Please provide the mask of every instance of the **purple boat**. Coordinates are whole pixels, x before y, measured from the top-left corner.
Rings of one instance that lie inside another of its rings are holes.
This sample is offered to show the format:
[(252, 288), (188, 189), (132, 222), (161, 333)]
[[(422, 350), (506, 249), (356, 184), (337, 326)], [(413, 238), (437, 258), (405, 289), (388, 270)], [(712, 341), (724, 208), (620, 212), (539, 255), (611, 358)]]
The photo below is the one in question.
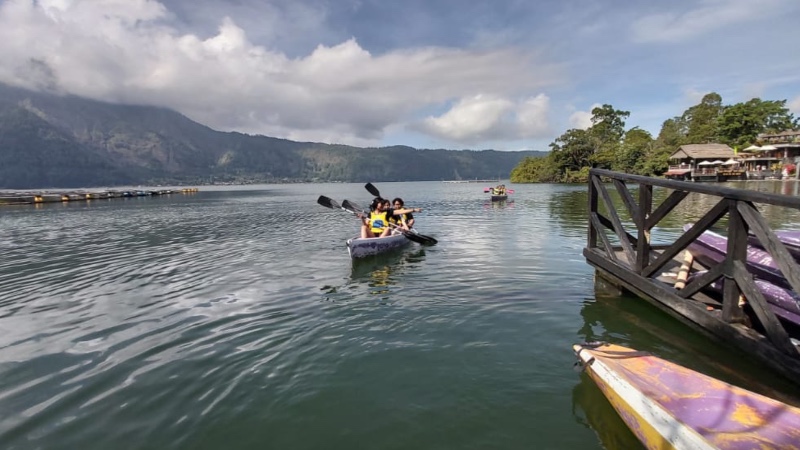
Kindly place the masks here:
[[(755, 284), (764, 296), (770, 308), (777, 317), (783, 321), (794, 325), (800, 327), (800, 295), (789, 289), (784, 288), (763, 280), (755, 279)], [(720, 279), (708, 286), (707, 290), (715, 293), (721, 295), (723, 291), (723, 285)], [(690, 280), (705, 273), (705, 271), (701, 271), (691, 275)]]
[[(792, 289), (770, 254), (761, 249), (748, 244), (747, 253), (747, 268), (756, 277), (782, 287)], [(721, 262), (725, 259), (727, 250), (727, 238), (714, 232), (707, 230), (688, 246), (689, 251), (702, 263), (708, 266)], [(684, 231), (688, 231), (692, 225), (688, 224), (683, 227)]]
[[(789, 252), (794, 258), (800, 262), (800, 230), (778, 230), (774, 232), (778, 238), (784, 245)], [(764, 248), (760, 241), (753, 235), (748, 236), (748, 243), (753, 246), (763, 249)]]
[(631, 430), (647, 449), (725, 449), (729, 450), (796, 449), (800, 442), (800, 409), (774, 399), (749, 391), (657, 357), (651, 354), (612, 344), (581, 344), (572, 347), (584, 368)]
[[(766, 252), (752, 246), (748, 246), (747, 254), (748, 268), (755, 277), (755, 284), (764, 296), (771, 309), (779, 319), (800, 327), (800, 296), (793, 291), (770, 255)], [(700, 262), (706, 265), (716, 264), (724, 260), (727, 248), (727, 238), (711, 231), (705, 231), (695, 242), (689, 245), (688, 249)], [(718, 280), (710, 285), (707, 289), (718, 294), (722, 293), (722, 282)], [(686, 225), (683, 230), (687, 231), (692, 225)], [(693, 277), (699, 276), (703, 272), (697, 272)]]

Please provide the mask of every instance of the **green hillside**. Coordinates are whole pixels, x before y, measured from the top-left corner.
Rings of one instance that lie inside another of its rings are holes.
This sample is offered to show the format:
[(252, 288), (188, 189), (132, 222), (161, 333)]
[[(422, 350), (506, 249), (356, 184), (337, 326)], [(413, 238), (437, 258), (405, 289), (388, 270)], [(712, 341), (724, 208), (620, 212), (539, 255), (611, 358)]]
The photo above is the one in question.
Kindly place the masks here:
[(202, 184), (210, 182), (235, 182), (239, 183), (325, 181), (404, 181), (505, 178), (523, 158), (545, 155), (537, 151), (514, 152), (455, 150), (420, 150), (404, 146), (365, 148), (317, 143), (304, 143), (269, 137), (217, 131), (195, 122), (176, 112), (162, 108), (104, 103), (76, 97), (32, 92), (0, 85), (0, 188), (15, 189), (48, 187), (109, 186), (127, 184)]

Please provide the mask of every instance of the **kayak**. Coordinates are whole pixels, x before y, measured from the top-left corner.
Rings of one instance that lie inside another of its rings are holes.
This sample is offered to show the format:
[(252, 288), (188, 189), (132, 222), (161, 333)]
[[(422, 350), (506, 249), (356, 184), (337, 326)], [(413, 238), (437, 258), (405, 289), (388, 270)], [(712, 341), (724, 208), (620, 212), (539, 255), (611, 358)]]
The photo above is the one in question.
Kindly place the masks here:
[[(769, 253), (753, 246), (748, 244), (746, 257), (748, 270), (755, 276), (781, 287), (792, 288), (778, 267), (777, 264)], [(725, 259), (727, 251), (727, 238), (710, 230), (706, 230), (693, 242), (688, 247), (689, 251), (703, 264), (709, 266), (720, 262)], [(683, 228), (686, 232), (691, 228), (692, 224), (686, 224)]]
[(509, 195), (493, 195), (492, 194), (491, 199), (492, 202), (503, 201), (507, 200), (508, 196)]
[[(775, 230), (775, 234), (794, 258), (800, 262), (800, 230)], [(749, 244), (759, 248), (764, 249), (764, 247), (758, 239), (757, 237), (751, 234), (748, 238), (748, 242)]]
[(351, 259), (361, 258), (375, 255), (403, 247), (407, 245), (411, 242), (407, 237), (402, 234), (397, 234), (384, 237), (368, 238), (363, 238), (359, 237), (348, 239), (346, 243)]
[(612, 344), (596, 343), (572, 346), (574, 351), (590, 377), (594, 381), (629, 428), (648, 449), (736, 449), (797, 448), (800, 441), (800, 409), (762, 395), (743, 389), (644, 352)]

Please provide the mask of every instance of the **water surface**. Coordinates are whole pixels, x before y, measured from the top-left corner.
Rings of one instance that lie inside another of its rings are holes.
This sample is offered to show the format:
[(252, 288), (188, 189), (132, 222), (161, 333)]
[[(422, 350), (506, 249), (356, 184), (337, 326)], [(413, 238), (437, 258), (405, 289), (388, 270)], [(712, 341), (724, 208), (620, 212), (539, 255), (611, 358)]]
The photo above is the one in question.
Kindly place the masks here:
[[(330, 449), (641, 448), (587, 376), (573, 370), (572, 344), (588, 340), (604, 340), (636, 347), (761, 391), (792, 389), (739, 353), (716, 344), (635, 297), (596, 293), (593, 272), (580, 253), (586, 242), (586, 187), (582, 185), (517, 185), (509, 203), (491, 204), (479, 184), (419, 183), (375, 183), (385, 197), (403, 196), (407, 205), (425, 209), (416, 215), (418, 230), (440, 240), (435, 247), (411, 246), (396, 252), (351, 264), (343, 242), (357, 233), (357, 221), (345, 212), (326, 209), (315, 203), (319, 194), (368, 205), (370, 197), (361, 184), (265, 185), (201, 189), (197, 194), (2, 208), (0, 212), (0, 441), (2, 448), (253, 448)], [(683, 223), (700, 218), (708, 201), (691, 198), (654, 233), (654, 240), (675, 237)], [(800, 223), (791, 213), (770, 214), (775, 225)], [(795, 183), (767, 184), (762, 189), (797, 189)]]

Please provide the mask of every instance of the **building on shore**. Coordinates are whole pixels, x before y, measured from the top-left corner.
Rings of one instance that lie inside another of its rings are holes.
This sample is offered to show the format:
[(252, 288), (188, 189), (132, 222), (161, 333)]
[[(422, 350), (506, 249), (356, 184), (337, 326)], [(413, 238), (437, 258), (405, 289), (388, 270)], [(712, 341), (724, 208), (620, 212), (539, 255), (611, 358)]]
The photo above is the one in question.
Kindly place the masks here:
[(689, 144), (680, 146), (669, 158), (670, 162), (668, 171), (663, 175), (667, 178), (688, 181), (723, 181), (745, 179), (746, 174), (732, 148), (724, 144), (712, 143), (708, 144)]

